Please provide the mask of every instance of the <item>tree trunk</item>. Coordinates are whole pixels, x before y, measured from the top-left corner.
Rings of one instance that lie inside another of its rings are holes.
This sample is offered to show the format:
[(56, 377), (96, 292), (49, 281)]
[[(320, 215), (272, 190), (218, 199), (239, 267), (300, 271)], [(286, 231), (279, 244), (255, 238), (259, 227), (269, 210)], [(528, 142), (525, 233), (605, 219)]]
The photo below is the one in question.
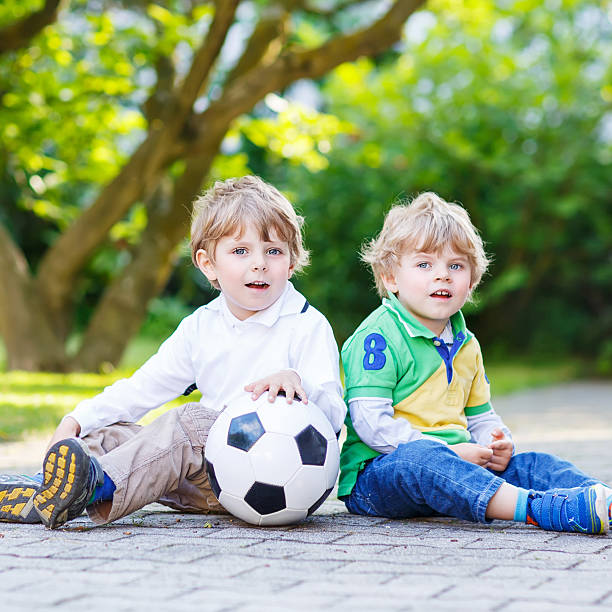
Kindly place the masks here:
[(6, 347), (9, 369), (26, 370), (43, 370), (62, 371), (66, 365), (64, 343), (55, 335), (36, 291), (25, 259), (4, 227), (0, 226), (0, 284), (4, 289), (0, 305), (0, 331)]
[(218, 135), (216, 141), (211, 141), (208, 153), (189, 161), (183, 174), (176, 182), (168, 209), (157, 208), (149, 215), (149, 222), (134, 257), (117, 280), (111, 284), (105, 293), (88, 327), (79, 351), (72, 361), (71, 369), (98, 371), (104, 362), (117, 366), (130, 339), (138, 332), (150, 301), (162, 291), (172, 270), (176, 254), (176, 246), (188, 234), (191, 203), (200, 190), (218, 149), (222, 135)]

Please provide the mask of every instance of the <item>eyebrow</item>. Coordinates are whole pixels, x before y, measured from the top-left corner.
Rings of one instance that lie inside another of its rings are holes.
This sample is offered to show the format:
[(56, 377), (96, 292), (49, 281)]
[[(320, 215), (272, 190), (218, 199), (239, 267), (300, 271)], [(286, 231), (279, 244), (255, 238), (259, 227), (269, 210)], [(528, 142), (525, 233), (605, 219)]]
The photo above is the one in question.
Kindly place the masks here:
[[(281, 239), (275, 240), (265, 240), (261, 239), (261, 242), (268, 245), (281, 245), (288, 244), (288, 242)], [(251, 243), (242, 236), (229, 236), (230, 239), (238, 243), (249, 244)]]
[[(419, 251), (414, 253), (410, 256), (417, 259), (423, 257), (433, 257), (438, 255), (434, 252)], [(460, 253), (454, 253), (449, 259), (453, 260), (457, 260), (470, 261), (468, 256)]]

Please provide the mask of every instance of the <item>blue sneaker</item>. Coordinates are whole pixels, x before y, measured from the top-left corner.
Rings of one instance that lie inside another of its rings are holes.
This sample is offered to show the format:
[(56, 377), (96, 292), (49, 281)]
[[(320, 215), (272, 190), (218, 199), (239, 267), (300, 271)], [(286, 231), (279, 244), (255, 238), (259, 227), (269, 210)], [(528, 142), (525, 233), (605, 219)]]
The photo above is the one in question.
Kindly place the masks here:
[[(604, 495), (606, 499), (605, 504), (607, 510), (608, 520), (610, 527), (611, 532), (612, 530), (612, 489), (605, 484), (603, 485)], [(577, 487), (573, 488), (559, 488), (549, 490), (552, 492), (565, 494), (574, 492), (580, 489), (582, 487)]]
[(41, 482), (32, 477), (24, 475), (0, 474), (0, 521), (35, 524), (42, 522), (34, 508), (33, 501), (34, 494), (39, 486)]
[(604, 485), (604, 489), (606, 497), (606, 504), (608, 515), (609, 523), (612, 530), (612, 489)]
[(104, 472), (96, 459), (92, 457), (86, 444), (77, 438), (69, 438), (55, 443), (46, 454), (43, 464), (43, 482), (38, 489), (34, 497), (34, 506), (43, 523), (48, 527), (53, 529), (80, 515), (88, 504), (94, 493), (96, 487), (104, 484)]
[(604, 534), (609, 532), (610, 525), (605, 489), (603, 485), (599, 484), (581, 488), (548, 491), (539, 493), (531, 492), (529, 496), (527, 514), (527, 523), (536, 525), (546, 530), (583, 533), (588, 534)]

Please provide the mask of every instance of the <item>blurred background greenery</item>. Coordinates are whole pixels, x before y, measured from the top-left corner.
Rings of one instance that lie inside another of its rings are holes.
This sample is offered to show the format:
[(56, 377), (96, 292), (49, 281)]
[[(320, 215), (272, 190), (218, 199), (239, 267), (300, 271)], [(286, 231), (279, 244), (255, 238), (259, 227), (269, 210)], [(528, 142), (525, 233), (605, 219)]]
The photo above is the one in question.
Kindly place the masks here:
[[(172, 123), (164, 113), (186, 77), (216, 13), (211, 3), (182, 0), (167, 2), (74, 0), (20, 48), (0, 50), (0, 243), (0, 333), (4, 339), (0, 360), (1, 370), (98, 370), (100, 379), (67, 374), (30, 379), (37, 400), (22, 400), (33, 409), (60, 388), (67, 401), (49, 400), (61, 415), (84, 393), (89, 395), (148, 357), (182, 317), (215, 295), (190, 263), (185, 241), (190, 199), (180, 198), (191, 171), (194, 194), (216, 179), (255, 172), (282, 189), (306, 218), (306, 240), (313, 264), (294, 283), (330, 319), (340, 345), (378, 301), (368, 270), (358, 261), (359, 246), (379, 231), (384, 214), (394, 202), (430, 189), (465, 206), (483, 236), (494, 262), (466, 313), (488, 356), (490, 377), (499, 391), (568, 377), (612, 374), (612, 3), (583, 0), (431, 0), (404, 14), (399, 40), (383, 41), (370, 53), (333, 57), (327, 43), (366, 29), (394, 3), (317, 1), (289, 4), (255, 0), (240, 3), (218, 56), (177, 131), (176, 154), (168, 155), (149, 176), (151, 162), (129, 175), (127, 170), (158, 129)], [(329, 59), (329, 67), (320, 74), (292, 74), (228, 118), (220, 113), (231, 85), (258, 74), (284, 56), (305, 50)], [(74, 253), (88, 240), (89, 230), (107, 221), (94, 216), (75, 231), (87, 212), (125, 197), (111, 191), (122, 181), (140, 185), (67, 273), (72, 251), (59, 252), (60, 239), (72, 236)], [(51, 2), (6, 0), (0, 7), (0, 31)], [(0, 410), (8, 411), (23, 379), (11, 372), (0, 375)], [(144, 247), (159, 243), (165, 229), (177, 238), (162, 256)], [(259, 49), (252, 41), (271, 24), (278, 26)], [(225, 122), (212, 148), (204, 147), (219, 122)], [(270, 6), (283, 7), (283, 19), (270, 17)], [(163, 216), (171, 206), (182, 217)], [(83, 347), (102, 347), (92, 357)], [(0, 425), (0, 438), (13, 435)]]

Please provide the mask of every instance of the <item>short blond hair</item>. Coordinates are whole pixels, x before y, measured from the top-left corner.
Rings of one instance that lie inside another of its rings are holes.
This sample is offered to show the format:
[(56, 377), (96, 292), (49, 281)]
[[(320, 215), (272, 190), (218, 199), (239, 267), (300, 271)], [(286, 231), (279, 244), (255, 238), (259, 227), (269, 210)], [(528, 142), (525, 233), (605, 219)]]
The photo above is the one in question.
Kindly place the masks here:
[(401, 203), (392, 207), (385, 218), (382, 230), (378, 236), (362, 247), (361, 254), (362, 260), (371, 266), (377, 290), (381, 297), (385, 297), (387, 293), (382, 276), (393, 271), (406, 251), (411, 250), (418, 252), (439, 252), (449, 245), (459, 253), (467, 257), (471, 268), (471, 279), (474, 289), (480, 281), (488, 266), (490, 261), (485, 252), (483, 242), (477, 230), (473, 225), (466, 210), (458, 204), (447, 202), (433, 192), (424, 192), (407, 204)]
[[(222, 238), (232, 234), (241, 234), (247, 226), (256, 228), (263, 240), (270, 241), (272, 231), (277, 238), (288, 243), (291, 263), (294, 267), (294, 272), (298, 272), (309, 264), (309, 254), (303, 244), (302, 230), (304, 219), (296, 213), (291, 203), (274, 187), (256, 176), (249, 175), (239, 178), (234, 178), (215, 182), (213, 186), (194, 201), (191, 228), (191, 238), (190, 243), (192, 260), (197, 267), (196, 252), (203, 248), (214, 263), (216, 243)], [(219, 287), (213, 282), (214, 287)]]

